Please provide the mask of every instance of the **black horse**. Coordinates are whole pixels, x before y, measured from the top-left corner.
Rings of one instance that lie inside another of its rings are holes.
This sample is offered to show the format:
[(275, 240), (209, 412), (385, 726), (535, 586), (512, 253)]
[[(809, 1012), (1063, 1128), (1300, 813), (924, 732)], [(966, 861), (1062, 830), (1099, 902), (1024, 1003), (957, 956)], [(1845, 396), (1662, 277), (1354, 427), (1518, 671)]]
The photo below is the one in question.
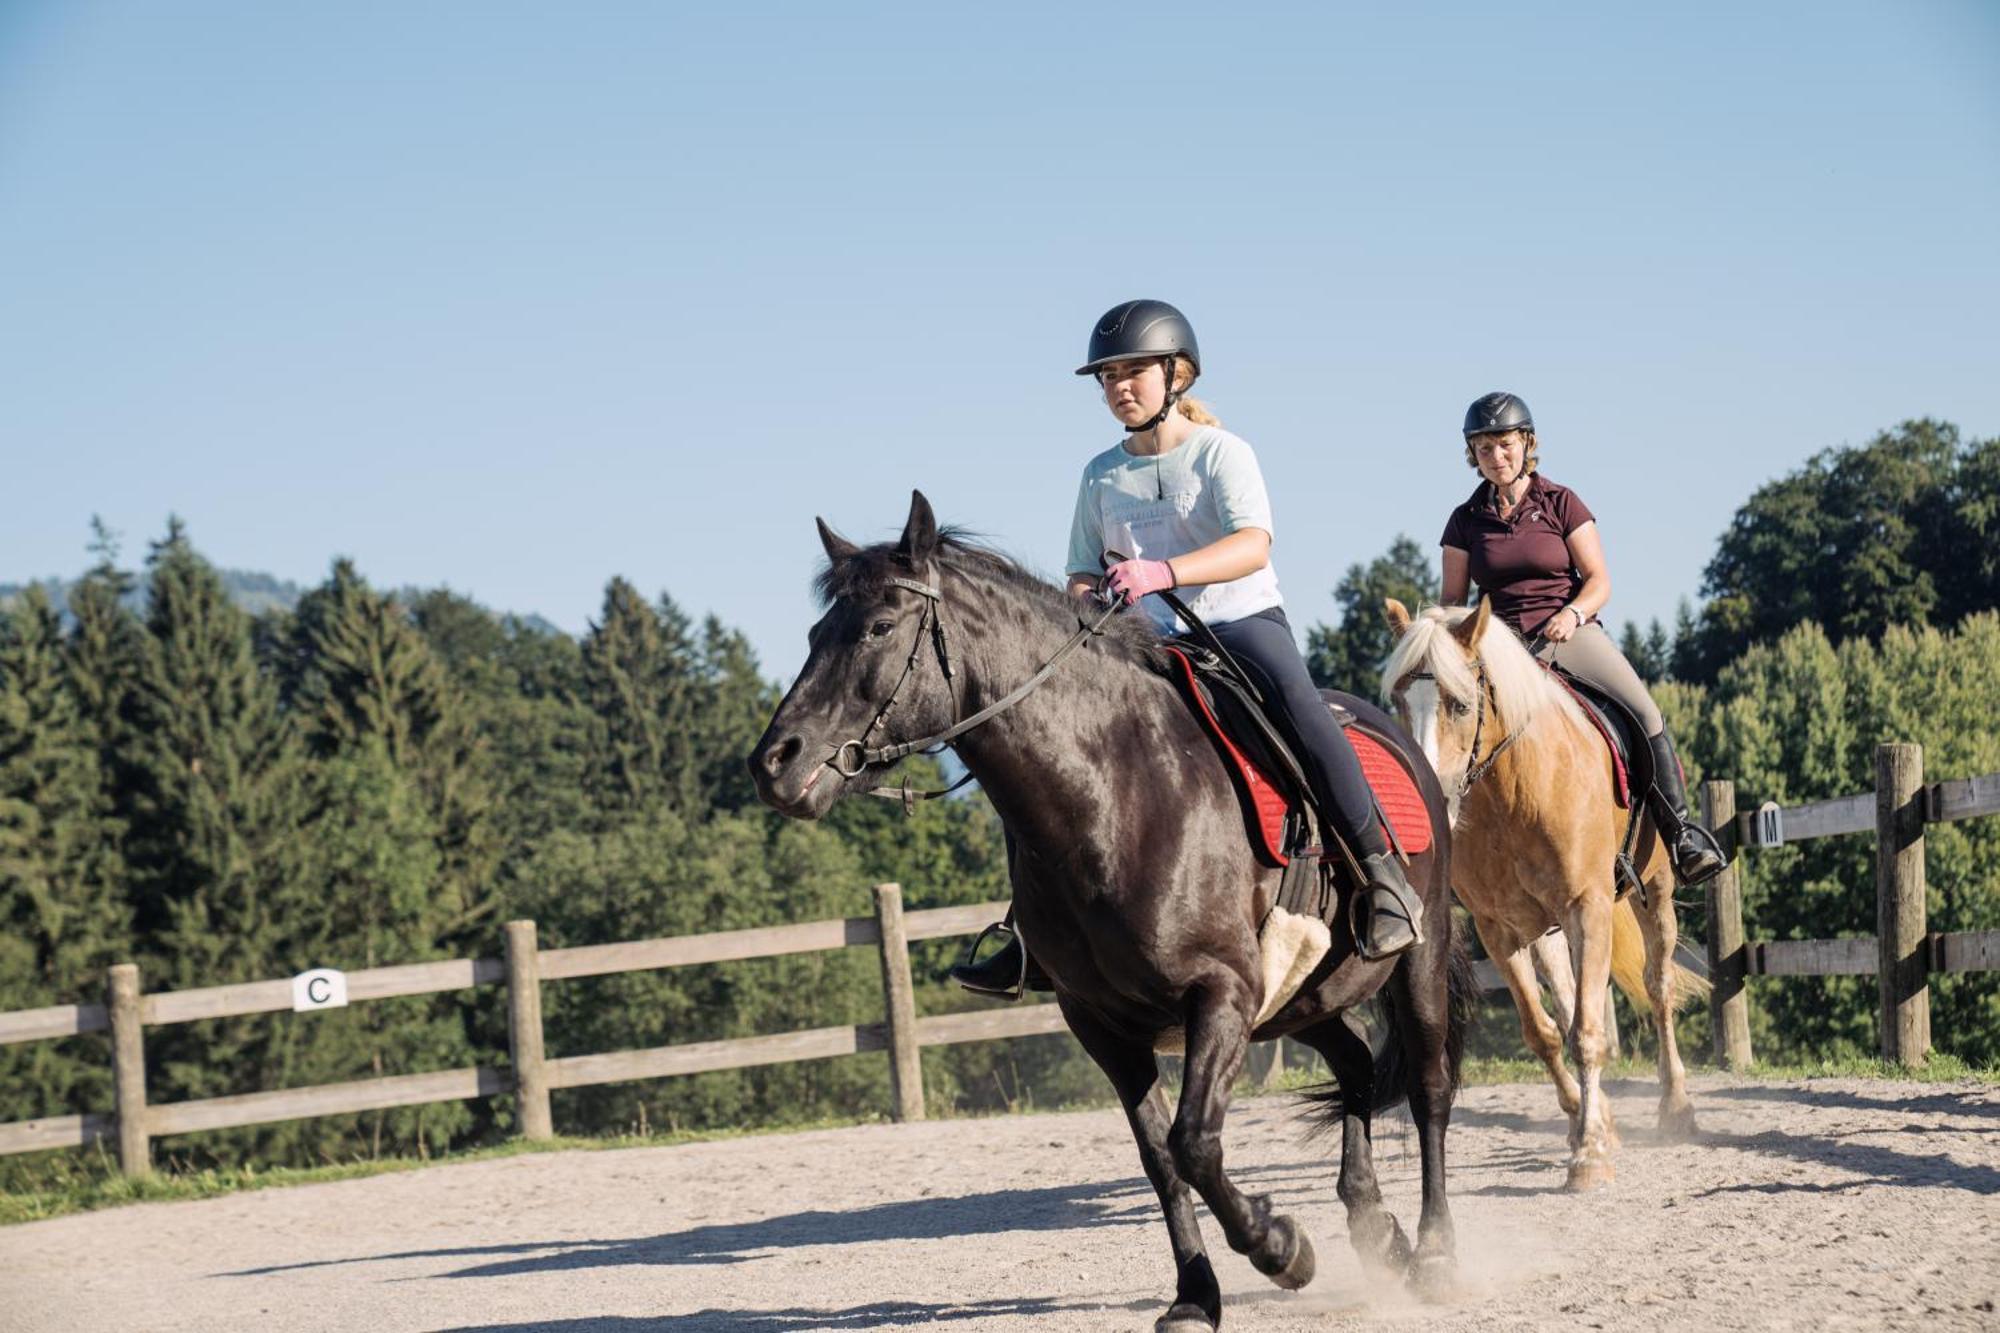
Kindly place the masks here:
[[(1457, 1072), (1470, 968), (1453, 939), (1448, 903), (1449, 827), (1442, 790), (1413, 744), (1394, 734), (1430, 810), (1432, 845), (1408, 866), (1424, 904), (1425, 943), (1394, 959), (1362, 961), (1345, 926), (1336, 924), (1333, 948), (1293, 999), (1253, 1031), (1262, 993), (1258, 926), (1273, 904), (1280, 876), (1254, 856), (1229, 771), (1164, 669), (1160, 640), (1134, 616), (1084, 622), (1069, 597), (1000, 556), (938, 528), (928, 502), (917, 492), (900, 541), (862, 549), (819, 524), (829, 564), (816, 585), (827, 610), (810, 633), (810, 656), (749, 760), (761, 799), (787, 816), (820, 818), (837, 799), (874, 788), (897, 757), (946, 733), (1010, 832), (1016, 916), (1073, 1032), (1116, 1087), (1165, 1213), (1178, 1270), (1175, 1297), (1158, 1330), (1212, 1329), (1220, 1320), (1220, 1289), (1204, 1249), (1189, 1185), (1207, 1204), (1233, 1247), (1282, 1288), (1302, 1287), (1314, 1274), (1313, 1247), (1295, 1218), (1273, 1214), (1268, 1197), (1242, 1194), (1224, 1172), (1220, 1131), (1249, 1042), (1291, 1035), (1324, 1055), (1339, 1087), (1322, 1095), (1324, 1121), (1342, 1126), (1343, 1156), (1338, 1186), (1356, 1249), (1372, 1266), (1407, 1275), (1427, 1294), (1448, 1283), (1454, 1243), (1445, 1190), (1444, 1139)], [(1416, 1252), (1383, 1204), (1371, 1160), (1370, 1115), (1403, 1095), (1404, 1082), (1422, 1145), (1422, 1214)], [(1155, 1039), (1174, 1028), (1185, 1032), (1184, 1088), (1172, 1115), (1159, 1084)], [(1379, 1054), (1343, 1012), (1381, 993), (1393, 1031)]]

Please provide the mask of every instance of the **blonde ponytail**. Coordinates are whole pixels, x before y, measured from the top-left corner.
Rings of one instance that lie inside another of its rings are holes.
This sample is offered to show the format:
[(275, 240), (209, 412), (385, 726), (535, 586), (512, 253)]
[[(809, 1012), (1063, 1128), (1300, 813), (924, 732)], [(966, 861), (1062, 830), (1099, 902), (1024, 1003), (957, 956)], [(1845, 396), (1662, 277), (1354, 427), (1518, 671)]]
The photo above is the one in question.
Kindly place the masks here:
[(1174, 381), (1176, 389), (1182, 391), (1176, 403), (1177, 412), (1195, 424), (1219, 428), (1221, 423), (1203, 402), (1186, 394), (1185, 389), (1192, 386), (1197, 374), (1194, 364), (1187, 356), (1177, 355), (1174, 359), (1175, 376)]

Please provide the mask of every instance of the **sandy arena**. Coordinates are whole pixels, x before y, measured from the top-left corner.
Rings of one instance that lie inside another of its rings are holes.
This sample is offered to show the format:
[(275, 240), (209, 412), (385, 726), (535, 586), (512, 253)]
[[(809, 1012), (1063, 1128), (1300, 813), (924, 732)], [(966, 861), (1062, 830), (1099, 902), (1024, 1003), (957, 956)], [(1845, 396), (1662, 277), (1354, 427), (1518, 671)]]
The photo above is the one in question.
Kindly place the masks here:
[[(978, 1330), (1147, 1330), (1170, 1294), (1171, 1266), (1164, 1227), (1117, 1111), (823, 1131), (666, 1148), (538, 1155), (186, 1203), (143, 1205), (0, 1230), (0, 1328), (30, 1330), (464, 1330), (737, 1333), (939, 1325)], [(1450, 1137), (1464, 1294), (1440, 1307), (1368, 1286), (1347, 1243), (1330, 1160), (1302, 1140), (1291, 1098), (1243, 1101), (1229, 1123), (1228, 1158), (1239, 1181), (1303, 1217), (1319, 1249), (1319, 1279), (1302, 1293), (1277, 1292), (1204, 1226), (1226, 1294), (1226, 1329), (2000, 1329), (2000, 1088), (1851, 1081), (1772, 1085), (1710, 1077), (1694, 1085), (1703, 1139), (1685, 1147), (1654, 1143), (1650, 1082), (1613, 1086), (1625, 1145), (1611, 1189), (1585, 1198), (1561, 1193), (1563, 1141), (1551, 1091), (1534, 1085), (1468, 1089)], [(1414, 1232), (1417, 1158), (1406, 1121), (1393, 1117), (1379, 1128), (1379, 1160), (1392, 1207)]]

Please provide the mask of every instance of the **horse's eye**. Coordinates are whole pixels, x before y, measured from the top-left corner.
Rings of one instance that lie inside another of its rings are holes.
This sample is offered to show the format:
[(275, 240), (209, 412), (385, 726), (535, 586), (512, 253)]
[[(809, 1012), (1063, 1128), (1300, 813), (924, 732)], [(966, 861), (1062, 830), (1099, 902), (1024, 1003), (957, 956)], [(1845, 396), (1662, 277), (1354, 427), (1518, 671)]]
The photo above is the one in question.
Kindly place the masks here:
[(888, 635), (894, 628), (894, 622), (890, 620), (878, 620), (871, 625), (869, 632), (870, 636), (878, 638)]
[(1449, 699), (1447, 706), (1452, 715), (1462, 717), (1471, 711), (1469, 705), (1461, 699)]

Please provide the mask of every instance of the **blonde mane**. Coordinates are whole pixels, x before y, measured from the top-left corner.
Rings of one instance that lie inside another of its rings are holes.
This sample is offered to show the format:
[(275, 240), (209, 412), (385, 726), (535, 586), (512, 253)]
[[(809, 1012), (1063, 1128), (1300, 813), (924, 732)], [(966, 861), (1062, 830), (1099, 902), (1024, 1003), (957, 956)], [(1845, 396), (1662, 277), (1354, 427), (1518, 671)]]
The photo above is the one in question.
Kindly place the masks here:
[[(1536, 661), (1513, 630), (1497, 617), (1490, 618), (1480, 645), (1498, 712), (1509, 732), (1525, 732), (1551, 708), (1580, 725), (1589, 726), (1577, 702)], [(1381, 691), (1386, 698), (1403, 677), (1415, 671), (1430, 671), (1443, 695), (1473, 704), (1478, 694), (1476, 671), (1450, 632), (1475, 613), (1471, 608), (1429, 607), (1415, 617), (1388, 660), (1381, 677)]]

